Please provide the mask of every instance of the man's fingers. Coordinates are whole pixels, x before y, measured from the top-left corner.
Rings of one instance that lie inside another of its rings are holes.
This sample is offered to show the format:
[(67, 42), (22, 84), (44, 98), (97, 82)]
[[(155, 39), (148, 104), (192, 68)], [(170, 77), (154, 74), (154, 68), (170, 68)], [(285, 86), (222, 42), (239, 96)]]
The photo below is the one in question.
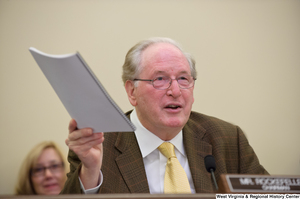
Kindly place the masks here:
[(93, 151), (94, 149), (101, 150), (101, 145), (99, 144), (102, 144), (104, 140), (104, 133), (93, 133), (93, 130), (90, 128), (77, 129), (77, 122), (73, 119), (72, 118), (69, 124), (69, 133), (68, 137), (65, 141), (66, 145), (68, 146), (70, 150), (74, 151), (78, 156), (80, 159), (84, 157), (91, 152), (90, 149), (94, 148)]
[(69, 145), (69, 141), (68, 137), (65, 141), (65, 143), (68, 147)]
[(100, 139), (92, 140), (82, 145), (70, 146), (68, 147), (73, 151), (77, 154), (77, 155), (82, 157), (82, 155), (85, 156), (84, 154), (89, 151), (89, 150), (93, 148), (97, 148), (98, 145), (102, 143), (103, 143), (104, 138)]
[(69, 133), (70, 133), (76, 130), (77, 128), (77, 122), (73, 119), (71, 119), (69, 123), (68, 130), (69, 128)]
[(101, 139), (103, 136), (103, 134), (98, 134), (100, 133), (94, 134), (96, 133), (91, 133), (91, 135), (85, 136), (79, 136), (77, 139), (77, 132), (74, 132), (74, 136), (72, 135), (73, 133), (69, 135), (69, 145), (82, 145), (87, 143), (91, 141)]
[(92, 129), (87, 128), (83, 128), (85, 129), (76, 130), (69, 134), (68, 138), (72, 141), (85, 137), (88, 137), (93, 136), (93, 132)]

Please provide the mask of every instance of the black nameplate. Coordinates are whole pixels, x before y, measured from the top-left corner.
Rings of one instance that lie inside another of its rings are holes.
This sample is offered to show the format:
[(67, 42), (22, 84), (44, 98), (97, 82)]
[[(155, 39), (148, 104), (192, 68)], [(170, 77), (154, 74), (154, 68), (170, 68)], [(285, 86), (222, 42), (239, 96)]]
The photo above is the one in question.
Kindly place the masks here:
[(226, 175), (226, 180), (228, 184), (228, 186), (231, 192), (247, 192), (272, 193), (300, 193), (300, 176), (298, 177), (278, 176), (256, 175)]

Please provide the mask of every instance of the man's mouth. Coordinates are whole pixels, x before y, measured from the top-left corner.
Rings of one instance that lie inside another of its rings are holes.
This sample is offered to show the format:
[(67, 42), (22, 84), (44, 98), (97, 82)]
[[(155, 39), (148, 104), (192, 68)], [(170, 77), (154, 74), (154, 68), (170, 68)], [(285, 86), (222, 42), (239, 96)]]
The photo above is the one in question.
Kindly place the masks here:
[(174, 110), (182, 107), (179, 105), (171, 105), (173, 104), (166, 106), (166, 108), (170, 109), (174, 109)]

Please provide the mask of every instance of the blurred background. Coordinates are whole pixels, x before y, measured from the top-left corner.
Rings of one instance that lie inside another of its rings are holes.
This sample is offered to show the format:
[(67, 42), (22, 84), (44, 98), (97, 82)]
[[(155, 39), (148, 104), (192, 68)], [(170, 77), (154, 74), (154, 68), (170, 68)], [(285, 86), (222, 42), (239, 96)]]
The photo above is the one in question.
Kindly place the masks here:
[(194, 91), (195, 99), (193, 110), (222, 119), (240, 126), (244, 131), (264, 167), (273, 175), (300, 175), (300, 75), (300, 0), (254, 0), (250, 1), (228, 0), (219, 1), (213, 0), (188, 0), (184, 1), (172, 0), (50, 0), (0, 0), (0, 136), (0, 194), (13, 194), (21, 162), (32, 147), (43, 140), (54, 140), (68, 153), (64, 142), (68, 134), (68, 124), (71, 118), (31, 55), (27, 48), (34, 47), (49, 54), (67, 54), (79, 51), (111, 96), (124, 112), (132, 109), (121, 80), (121, 69), (125, 55), (130, 48), (139, 41), (151, 37), (169, 37), (179, 42), (187, 52), (191, 53), (195, 58), (198, 75)]

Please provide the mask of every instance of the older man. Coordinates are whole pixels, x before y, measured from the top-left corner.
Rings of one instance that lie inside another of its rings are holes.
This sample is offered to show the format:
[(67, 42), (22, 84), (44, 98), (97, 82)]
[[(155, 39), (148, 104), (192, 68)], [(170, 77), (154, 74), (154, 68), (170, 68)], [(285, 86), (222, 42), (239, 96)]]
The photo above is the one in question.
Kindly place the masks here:
[[(70, 150), (68, 157), (71, 169), (66, 183), (62, 193), (189, 193), (212, 192), (216, 191), (212, 182), (210, 174), (205, 170), (204, 159), (205, 155), (214, 155), (217, 165), (216, 176), (217, 180), (221, 174), (232, 173), (267, 174), (266, 170), (260, 165), (258, 159), (243, 133), (239, 127), (215, 118), (191, 111), (194, 100), (193, 93), (196, 76), (195, 63), (189, 54), (183, 52), (176, 42), (167, 38), (153, 38), (141, 42), (131, 48), (127, 54), (123, 68), (123, 79), (128, 98), (134, 109), (126, 114), (137, 128), (135, 132), (118, 132), (105, 134), (105, 142), (103, 133), (92, 133), (91, 128), (77, 130), (76, 121), (72, 120), (69, 125), (69, 135), (66, 142)], [(174, 153), (169, 157), (166, 153)]]

